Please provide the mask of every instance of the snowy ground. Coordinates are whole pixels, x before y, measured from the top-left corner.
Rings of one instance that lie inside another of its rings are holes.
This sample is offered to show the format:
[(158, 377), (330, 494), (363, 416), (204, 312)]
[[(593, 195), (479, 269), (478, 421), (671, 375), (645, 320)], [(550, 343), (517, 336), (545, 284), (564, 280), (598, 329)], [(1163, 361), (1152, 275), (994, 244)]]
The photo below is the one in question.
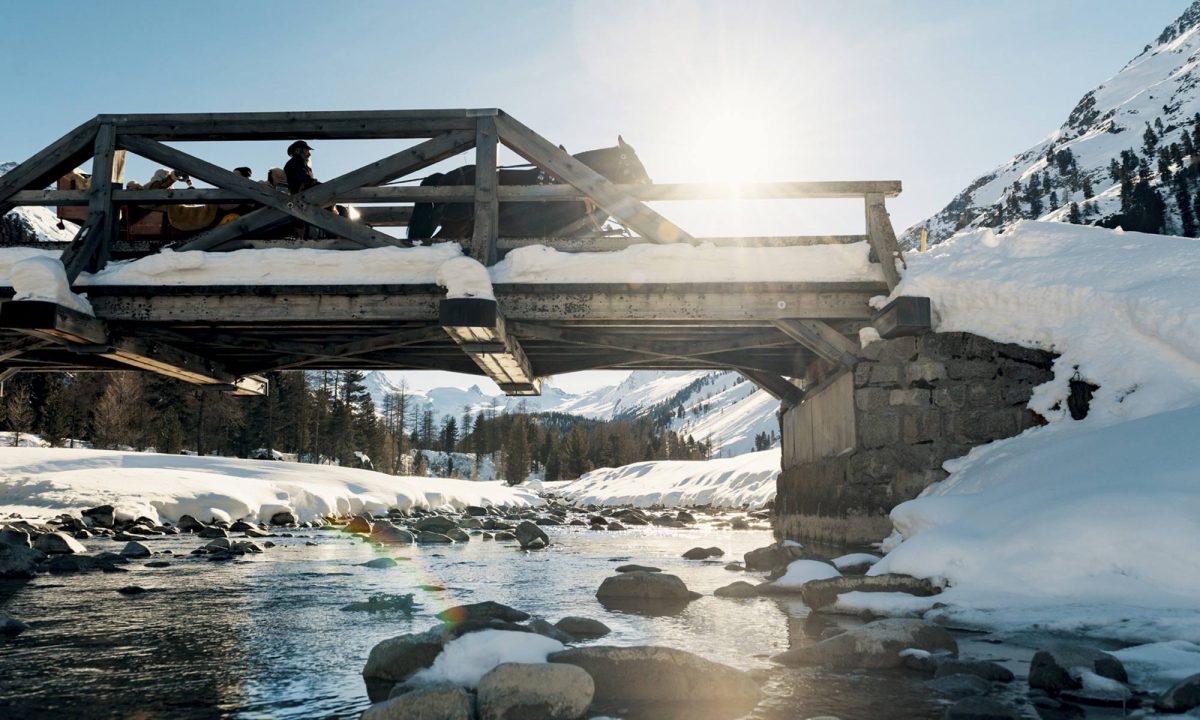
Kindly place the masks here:
[[(951, 476), (891, 513), (896, 532), (884, 545), (890, 552), (871, 573), (900, 572), (947, 582), (949, 590), (921, 607), (892, 607), (899, 613), (919, 612), (936, 602), (949, 606), (932, 612), (958, 623), (1013, 630), (1035, 627), (1133, 641), (1182, 640), (1200, 642), (1200, 390), (1200, 241), (1047, 223), (1025, 223), (1000, 236), (985, 230), (966, 233), (923, 255), (909, 255), (909, 270), (897, 293), (931, 296), (939, 331), (969, 331), (999, 340), (1046, 348), (1061, 353), (1054, 381), (1038, 388), (1030, 405), (1052, 423), (974, 450), (967, 457), (946, 463)], [(1081, 376), (1100, 386), (1087, 419), (1071, 422), (1062, 401), (1076, 366)], [(887, 598), (842, 597), (841, 605), (887, 608)]]
[(546, 491), (582, 504), (653, 506), (676, 506), (761, 507), (774, 498), (780, 466), (780, 451), (776, 449), (727, 458), (705, 461), (654, 461), (637, 463), (617, 468), (603, 468), (587, 473), (577, 480), (566, 483), (546, 483)]
[(128, 515), (175, 521), (185, 513), (207, 522), (211, 517), (269, 521), (271, 515), (284, 509), (293, 511), (301, 521), (327, 514), (343, 514), (399, 508), (486, 505), (535, 506), (543, 501), (531, 490), (492, 483), (434, 478), (393, 476), (371, 471), (331, 466), (212, 457), (201, 457), (115, 451), (19, 447), (0, 449), (0, 516), (16, 511), (27, 517), (45, 517), (110, 503)]

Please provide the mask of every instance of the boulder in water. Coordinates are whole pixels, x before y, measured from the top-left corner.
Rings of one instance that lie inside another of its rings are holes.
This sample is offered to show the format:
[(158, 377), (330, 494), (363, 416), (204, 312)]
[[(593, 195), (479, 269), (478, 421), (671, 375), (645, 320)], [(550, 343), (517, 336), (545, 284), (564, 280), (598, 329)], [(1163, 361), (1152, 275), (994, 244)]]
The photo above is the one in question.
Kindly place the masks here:
[(86, 547), (69, 535), (62, 532), (50, 532), (39, 536), (33, 543), (33, 548), (48, 554), (60, 554), (87, 553)]
[(814, 644), (799, 647), (771, 657), (773, 661), (786, 665), (816, 665), (839, 669), (860, 668), (869, 669), (901, 667), (905, 663), (900, 651), (912, 648), (933, 652), (943, 651), (957, 655), (957, 644), (948, 631), (939, 626), (919, 620), (905, 619), (884, 619), (853, 628), (843, 633)]
[(1031, 661), (1029, 675), (1030, 687), (1056, 694), (1063, 691), (1080, 689), (1083, 685), (1080, 678), (1080, 670), (1091, 672), (1098, 676), (1123, 683), (1128, 682), (1128, 676), (1122, 663), (1113, 655), (1089, 647), (1064, 643), (1056, 643), (1037, 651)]
[(480, 720), (575, 720), (583, 717), (591, 704), (595, 690), (592, 678), (584, 669), (572, 664), (538, 663), (502, 663), (481, 677), (478, 685), (477, 700)]
[(613, 646), (587, 646), (550, 654), (549, 663), (564, 663), (580, 667), (593, 679), (595, 688), (594, 709), (611, 709), (631, 703), (668, 703), (683, 710), (687, 703), (699, 703), (710, 709), (714, 706), (728, 707), (738, 714), (748, 712), (759, 701), (758, 685), (749, 674), (681, 650), (650, 646), (619, 647)]
[(473, 716), (471, 710), (471, 700), (465, 688), (452, 685), (433, 685), (416, 688), (372, 705), (363, 712), (360, 720), (471, 720)]
[(522, 548), (531, 549), (538, 549), (546, 547), (550, 544), (550, 540), (546, 533), (535, 523), (527, 521), (523, 521), (515, 528), (515, 535)]

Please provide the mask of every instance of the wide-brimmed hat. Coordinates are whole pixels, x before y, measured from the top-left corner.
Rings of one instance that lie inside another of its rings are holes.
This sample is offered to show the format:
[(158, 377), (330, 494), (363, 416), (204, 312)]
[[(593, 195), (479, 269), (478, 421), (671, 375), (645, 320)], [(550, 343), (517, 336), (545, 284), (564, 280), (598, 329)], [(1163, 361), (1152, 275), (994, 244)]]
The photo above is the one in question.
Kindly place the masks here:
[(287, 149), (288, 155), (293, 155), (298, 149), (304, 149), (313, 150), (313, 148), (306, 143), (306, 141), (300, 140), (292, 143)]

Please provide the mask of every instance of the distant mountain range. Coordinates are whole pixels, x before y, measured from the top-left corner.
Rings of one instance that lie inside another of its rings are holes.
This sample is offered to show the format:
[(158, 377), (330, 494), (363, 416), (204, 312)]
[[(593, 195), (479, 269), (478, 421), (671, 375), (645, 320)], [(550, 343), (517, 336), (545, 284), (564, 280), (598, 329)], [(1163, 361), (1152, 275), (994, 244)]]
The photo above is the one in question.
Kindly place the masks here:
[(1082, 96), (1063, 124), (1040, 142), (973, 181), (937, 214), (907, 229), (901, 243), (910, 248), (918, 245), (921, 229), (927, 229), (930, 243), (939, 243), (960, 230), (987, 226), (1002, 230), (1022, 219), (1074, 222), (1166, 234), (1200, 236), (1200, 76), (1200, 0), (1191, 6), (1112, 78)]
[[(608, 420), (640, 417), (656, 413), (670, 413), (670, 428), (684, 437), (711, 442), (716, 456), (732, 456), (755, 450), (755, 436), (763, 432), (777, 438), (779, 429), (776, 414), (779, 402), (733, 371), (643, 371), (633, 373), (622, 383), (579, 394), (568, 393), (550, 383), (544, 384), (542, 396), (528, 397), (491, 396), (475, 386), (466, 389), (445, 387), (424, 391), (407, 391), (409, 397), (433, 412), (437, 421), (448, 415), (458, 418), (466, 411), (477, 413), (494, 407), (497, 412), (560, 412), (588, 418)], [(382, 406), (384, 396), (400, 391), (392, 377), (380, 370), (366, 375), (366, 384), (378, 408)]]
[[(32, 206), (18, 208), (0, 218), (0, 245), (9, 245), (22, 243), (52, 241), (71, 241), (78, 228), (72, 224), (66, 224), (65, 229), (58, 228), (58, 219), (53, 208)], [(4, 175), (17, 166), (16, 162), (0, 163), (0, 175)]]

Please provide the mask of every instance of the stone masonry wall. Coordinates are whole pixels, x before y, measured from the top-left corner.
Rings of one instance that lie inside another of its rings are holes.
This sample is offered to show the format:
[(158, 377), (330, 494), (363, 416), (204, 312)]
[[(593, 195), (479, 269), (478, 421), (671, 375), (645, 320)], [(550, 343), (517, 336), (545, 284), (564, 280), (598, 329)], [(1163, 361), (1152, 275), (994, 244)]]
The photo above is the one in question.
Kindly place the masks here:
[[(927, 486), (946, 477), (942, 462), (964, 455), (974, 446), (1015, 435), (1042, 421), (1026, 407), (1034, 387), (1051, 379), (1053, 355), (964, 333), (931, 334), (870, 343), (854, 373), (854, 381), (831, 385), (825, 392), (854, 393), (821, 406), (853, 412), (853, 448), (833, 448), (825, 456), (805, 463), (786, 459), (778, 483), (776, 530), (789, 539), (853, 544), (879, 541), (892, 530), (887, 515), (895, 505), (917, 496)], [(784, 458), (802, 456), (795, 451), (802, 408), (791, 408), (783, 416)], [(811, 422), (829, 421), (845, 425), (848, 417), (824, 418), (810, 410)]]

